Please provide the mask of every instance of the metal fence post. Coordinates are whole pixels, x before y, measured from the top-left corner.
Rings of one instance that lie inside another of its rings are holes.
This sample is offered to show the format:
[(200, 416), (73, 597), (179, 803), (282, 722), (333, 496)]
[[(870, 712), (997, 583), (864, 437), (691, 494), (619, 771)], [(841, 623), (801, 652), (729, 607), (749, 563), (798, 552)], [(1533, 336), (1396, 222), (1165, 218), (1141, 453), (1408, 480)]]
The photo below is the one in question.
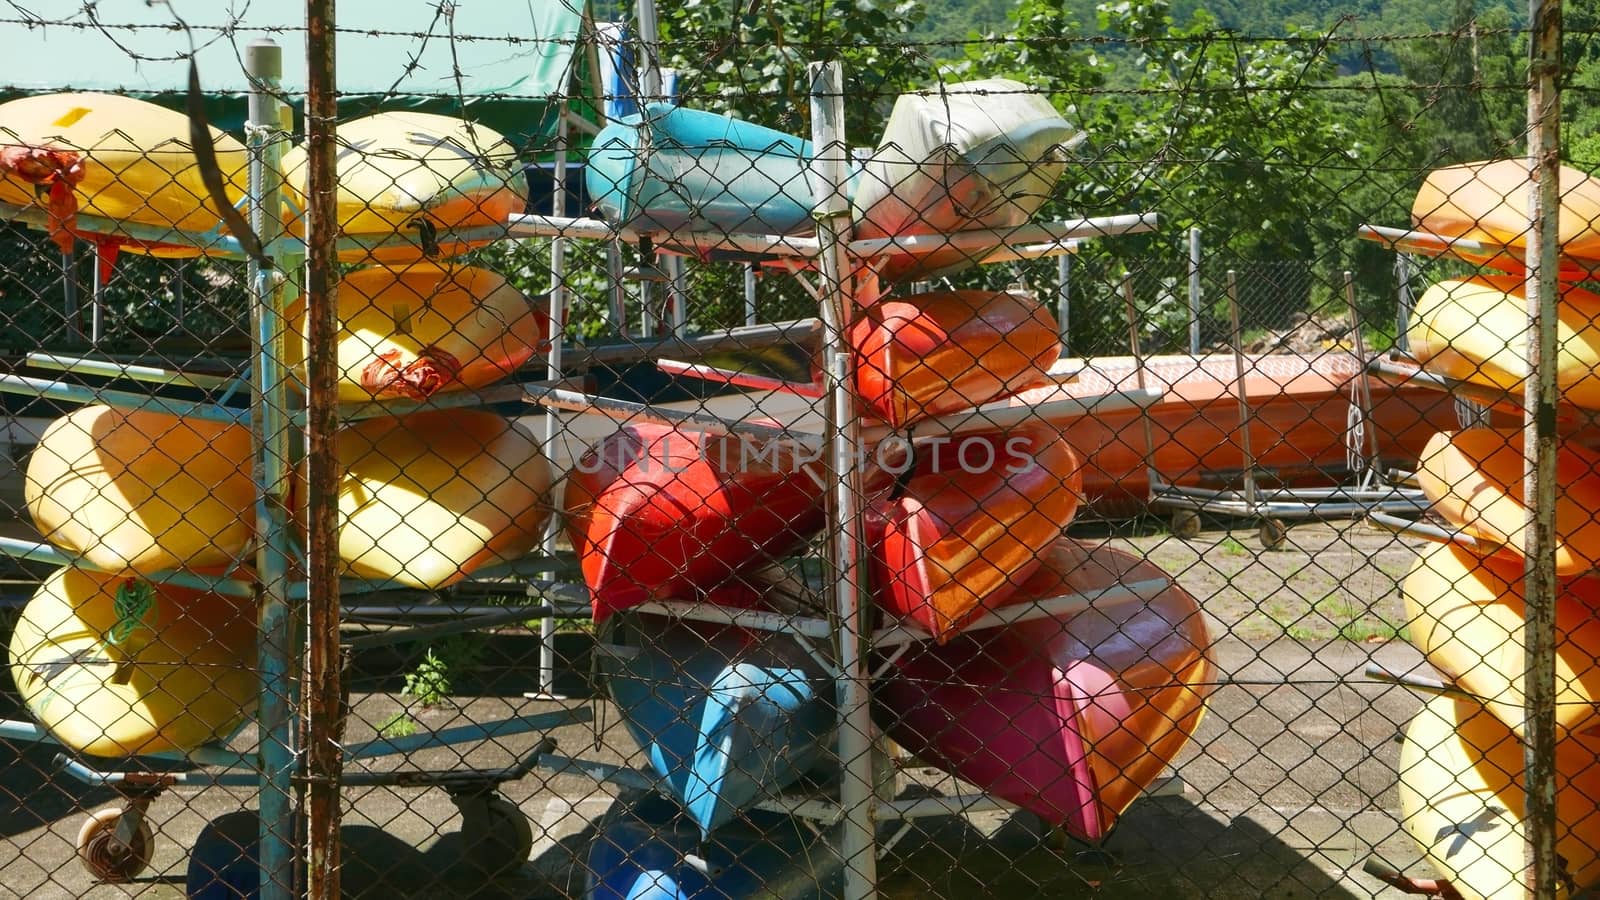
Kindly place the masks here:
[(1560, 130), (1560, 90), (1557, 83), (1561, 65), (1562, 11), (1561, 0), (1530, 0), (1530, 40), (1528, 118), (1530, 176), (1527, 293), (1529, 322), (1528, 354), (1531, 377), (1526, 383), (1524, 448), (1526, 456), (1525, 499), (1530, 537), (1525, 564), (1526, 621), (1524, 639), (1526, 662), (1524, 689), (1525, 714), (1526, 804), (1525, 821), (1534, 897), (1555, 898), (1560, 887), (1561, 864), (1556, 855), (1555, 685), (1556, 667), (1556, 630), (1555, 523), (1557, 431), (1556, 427), (1557, 305), (1559, 297)]
[[(282, 363), (285, 331), (283, 275), (295, 270), (283, 259), (275, 270), (250, 262), (255, 328), (254, 386), (252, 420), (256, 435), (256, 530), (261, 537), (257, 558), (259, 585), (259, 710), (261, 782), (259, 795), (261, 900), (287, 900), (295, 895), (294, 773), (296, 758), (293, 722), (294, 613), (288, 602), (292, 546), (287, 502), (291, 459), (289, 448), (288, 373)], [(249, 100), (253, 155), (250, 168), (251, 225), (268, 248), (280, 234), (281, 145), (276, 136), (281, 124), (277, 92), (282, 70), (281, 47), (264, 39), (246, 47), (246, 65), (254, 84)]]
[(851, 355), (843, 333), (854, 302), (847, 282), (852, 276), (845, 248), (850, 236), (849, 203), (842, 189), (847, 179), (842, 70), (837, 61), (809, 65), (813, 144), (820, 176), (816, 211), (824, 298), (821, 304), (829, 391), (827, 410), (833, 497), (834, 600), (839, 619), (839, 751), (843, 772), (839, 798), (844, 816), (840, 849), (845, 868), (845, 900), (862, 900), (876, 895), (875, 805), (876, 799), (869, 683), (862, 601), (865, 570), (862, 559), (862, 490), (860, 421), (851, 384)]
[(1201, 315), (1202, 303), (1200, 273), (1201, 253), (1201, 242), (1200, 229), (1192, 226), (1188, 232), (1188, 256), (1189, 350), (1191, 355), (1199, 356), (1201, 345)]
[(338, 426), (337, 365), (339, 267), (336, 252), (338, 234), (336, 142), (335, 0), (307, 0), (307, 281), (305, 294), (307, 314), (307, 505), (307, 738), (306, 755), (308, 840), (307, 845), (308, 895), (312, 898), (337, 898), (340, 894), (340, 780), (342, 768), (342, 713), (338, 531), (338, 466), (333, 444)]

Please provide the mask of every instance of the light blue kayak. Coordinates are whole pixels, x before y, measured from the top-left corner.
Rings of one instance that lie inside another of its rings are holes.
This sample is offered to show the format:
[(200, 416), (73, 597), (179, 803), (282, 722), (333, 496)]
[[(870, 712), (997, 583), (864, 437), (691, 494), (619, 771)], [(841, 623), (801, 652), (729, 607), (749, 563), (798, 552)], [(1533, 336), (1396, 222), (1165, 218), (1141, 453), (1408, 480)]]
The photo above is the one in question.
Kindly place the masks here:
[(664, 785), (704, 833), (709, 833), (755, 803), (772, 796), (818, 764), (827, 754), (827, 741), (835, 726), (834, 684), (823, 665), (789, 635), (725, 625), (677, 622), (654, 615), (618, 616), (617, 641), (628, 649), (604, 662), (610, 692), (628, 728)]
[(752, 897), (818, 900), (840, 896), (842, 862), (828, 841), (788, 815), (755, 811), (703, 841), (696, 826), (685, 818), (669, 799), (647, 794), (636, 803), (612, 816), (592, 842), (587, 862), (589, 900), (735, 900)]
[(586, 187), (604, 219), (643, 231), (668, 232), (684, 230), (786, 234), (812, 230), (813, 187), (809, 170), (811, 143), (795, 136), (714, 113), (655, 103), (602, 129), (593, 144), (586, 163)]

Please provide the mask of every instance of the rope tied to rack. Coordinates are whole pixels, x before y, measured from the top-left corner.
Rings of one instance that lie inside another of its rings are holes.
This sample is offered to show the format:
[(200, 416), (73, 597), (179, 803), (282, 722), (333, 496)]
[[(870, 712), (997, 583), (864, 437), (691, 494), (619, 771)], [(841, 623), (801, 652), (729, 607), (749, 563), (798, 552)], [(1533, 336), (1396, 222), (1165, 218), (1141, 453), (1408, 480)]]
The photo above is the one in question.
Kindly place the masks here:
[(46, 206), (49, 216), (48, 231), (52, 242), (65, 254), (72, 251), (76, 237), (77, 198), (73, 189), (85, 178), (86, 163), (77, 152), (24, 145), (0, 145), (0, 175), (11, 175), (35, 186), (36, 196), (48, 197)]

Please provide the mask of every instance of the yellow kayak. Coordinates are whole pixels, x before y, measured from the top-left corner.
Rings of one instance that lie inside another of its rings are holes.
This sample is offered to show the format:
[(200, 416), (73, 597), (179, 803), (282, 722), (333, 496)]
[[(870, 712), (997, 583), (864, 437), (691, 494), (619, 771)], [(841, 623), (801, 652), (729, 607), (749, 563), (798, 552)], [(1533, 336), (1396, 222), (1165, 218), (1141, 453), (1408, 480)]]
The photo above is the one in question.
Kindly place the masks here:
[[(1529, 167), (1526, 159), (1509, 159), (1445, 167), (1430, 172), (1416, 195), (1412, 209), (1412, 220), (1419, 228), (1442, 235), (1481, 241), (1496, 245), (1524, 248), (1531, 228), (1529, 217)], [(1563, 255), (1594, 260), (1600, 257), (1600, 182), (1577, 169), (1561, 166), (1559, 179), (1560, 207), (1558, 218), (1558, 237)], [(1493, 263), (1503, 267), (1507, 260), (1500, 258)]]
[(9, 643), (11, 673), (21, 697), (37, 721), (67, 747), (94, 756), (115, 757), (171, 751), (184, 752), (230, 735), (257, 704), (258, 682), (254, 672), (255, 610), (248, 600), (64, 567), (47, 579), (24, 609)]
[[(79, 213), (191, 232), (207, 232), (218, 226), (219, 218), (211, 208), (189, 140), (189, 120), (184, 114), (132, 97), (101, 93), (63, 93), (23, 97), (0, 105), (0, 144), (75, 151), (84, 158), (84, 177), (76, 187)], [(211, 134), (230, 202), (236, 202), (247, 193), (248, 153), (240, 142), (213, 127)], [(33, 185), (0, 174), (0, 201), (26, 206), (36, 203)], [(168, 255), (199, 252), (167, 248)]]
[[(1482, 559), (1456, 545), (1438, 544), (1426, 549), (1401, 587), (1410, 639), (1434, 667), (1452, 677), (1457, 685), (1482, 699), (1487, 708), (1520, 735), (1524, 726), (1525, 647), (1523, 639), (1526, 611), (1522, 582), (1523, 563)], [(1556, 710), (1558, 728), (1576, 732), (1600, 722), (1600, 619), (1593, 611), (1600, 607), (1600, 580), (1584, 577), (1563, 580), (1556, 604), (1557, 649)]]
[[(1409, 725), (1400, 755), (1398, 792), (1404, 827), (1431, 862), (1467, 900), (1494, 900), (1524, 896), (1531, 875), (1525, 859), (1526, 835), (1521, 815), (1525, 806), (1523, 745), (1509, 729), (1474, 702), (1439, 696), (1430, 699)], [(1600, 798), (1600, 766), (1594, 765), (1600, 740), (1591, 735), (1573, 735), (1557, 743), (1556, 849), (1571, 883), (1584, 888), (1600, 881), (1600, 815), (1596, 815), (1596, 798)], [(1572, 896), (1567, 884), (1561, 884), (1557, 896)]]
[[(525, 209), (526, 189), (514, 149), (497, 131), (455, 118), (416, 112), (384, 112), (338, 125), (338, 215), (343, 235), (378, 240), (401, 232), (416, 238), (422, 228), (443, 230), (505, 225), (509, 215)], [(298, 214), (305, 209), (306, 160), (304, 148), (292, 148), (283, 158), (285, 178), (296, 207), (290, 214), (289, 228), (298, 235), (304, 230)], [(423, 256), (417, 244), (410, 244), (371, 253), (355, 250), (340, 254), (347, 261), (403, 262)], [(439, 256), (454, 255), (488, 241), (466, 243), (440, 238)]]
[[(340, 283), (338, 298), (340, 329), (338, 338), (339, 398), (347, 402), (397, 398), (424, 400), (440, 391), (485, 387), (514, 373), (544, 345), (547, 337), (547, 305), (526, 296), (493, 271), (472, 267), (447, 267), (424, 261), (399, 268), (369, 267), (350, 273)], [(287, 313), (292, 332), (285, 355), (290, 366), (304, 365), (304, 299), (292, 303)]]
[[(1431, 372), (1500, 389), (1521, 390), (1528, 374), (1527, 300), (1522, 276), (1498, 275), (1446, 280), (1429, 288), (1416, 303), (1408, 333), (1411, 350)], [(1592, 409), (1600, 407), (1600, 296), (1571, 285), (1564, 285), (1558, 308), (1558, 387), (1567, 402)]]
[(23, 490), (34, 524), (51, 543), (84, 556), (96, 566), (109, 571), (152, 572), (179, 567), (216, 567), (229, 565), (246, 549), (253, 531), (255, 489), (252, 479), (251, 435), (248, 426), (148, 411), (127, 411), (104, 406), (86, 406), (50, 424), (31, 455)]
[(340, 555), (350, 574), (432, 590), (459, 580), (483, 565), (520, 558), (538, 545), (550, 507), (551, 469), (534, 438), (509, 420), (483, 411), (435, 410), (400, 417), (365, 420), (338, 432), (335, 451), (343, 471), (339, 487)]
[[(1525, 552), (1527, 507), (1524, 502), (1524, 466), (1523, 435), (1520, 429), (1477, 428), (1458, 432), (1441, 432), (1429, 440), (1419, 460), (1417, 479), (1435, 512), (1469, 535), (1505, 546), (1519, 561)], [(1556, 511), (1556, 570), (1560, 575), (1578, 575), (1600, 568), (1600, 467), (1600, 452), (1566, 442), (1558, 448)]]

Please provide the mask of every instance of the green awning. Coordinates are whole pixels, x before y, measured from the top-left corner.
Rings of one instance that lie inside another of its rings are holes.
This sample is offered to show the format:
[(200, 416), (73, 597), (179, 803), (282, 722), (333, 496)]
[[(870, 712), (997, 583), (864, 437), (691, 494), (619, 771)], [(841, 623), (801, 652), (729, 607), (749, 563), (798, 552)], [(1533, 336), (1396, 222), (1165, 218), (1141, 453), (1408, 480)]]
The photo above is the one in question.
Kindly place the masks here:
[[(411, 109), (465, 116), (504, 133), (517, 145), (536, 149), (554, 133), (559, 104), (586, 85), (588, 54), (579, 51), (587, 10), (587, 0), (440, 0), (340, 0), (337, 7), (336, 65), (342, 115), (361, 115), (381, 109)], [(92, 17), (80, 0), (10, 0), (0, 15), (0, 45), (7, 49), (0, 71), (0, 92), (10, 95), (67, 90), (121, 91), (181, 106), (191, 39), (216, 125), (235, 131), (244, 119), (243, 97), (249, 86), (242, 69), (243, 48), (254, 40), (271, 39), (283, 47), (285, 92), (298, 97), (305, 86), (305, 25), (303, 4), (269, 4), (256, 0), (172, 0), (171, 7), (191, 28), (188, 36), (175, 26), (173, 12), (164, 4), (147, 5), (144, 0), (98, 0)]]

